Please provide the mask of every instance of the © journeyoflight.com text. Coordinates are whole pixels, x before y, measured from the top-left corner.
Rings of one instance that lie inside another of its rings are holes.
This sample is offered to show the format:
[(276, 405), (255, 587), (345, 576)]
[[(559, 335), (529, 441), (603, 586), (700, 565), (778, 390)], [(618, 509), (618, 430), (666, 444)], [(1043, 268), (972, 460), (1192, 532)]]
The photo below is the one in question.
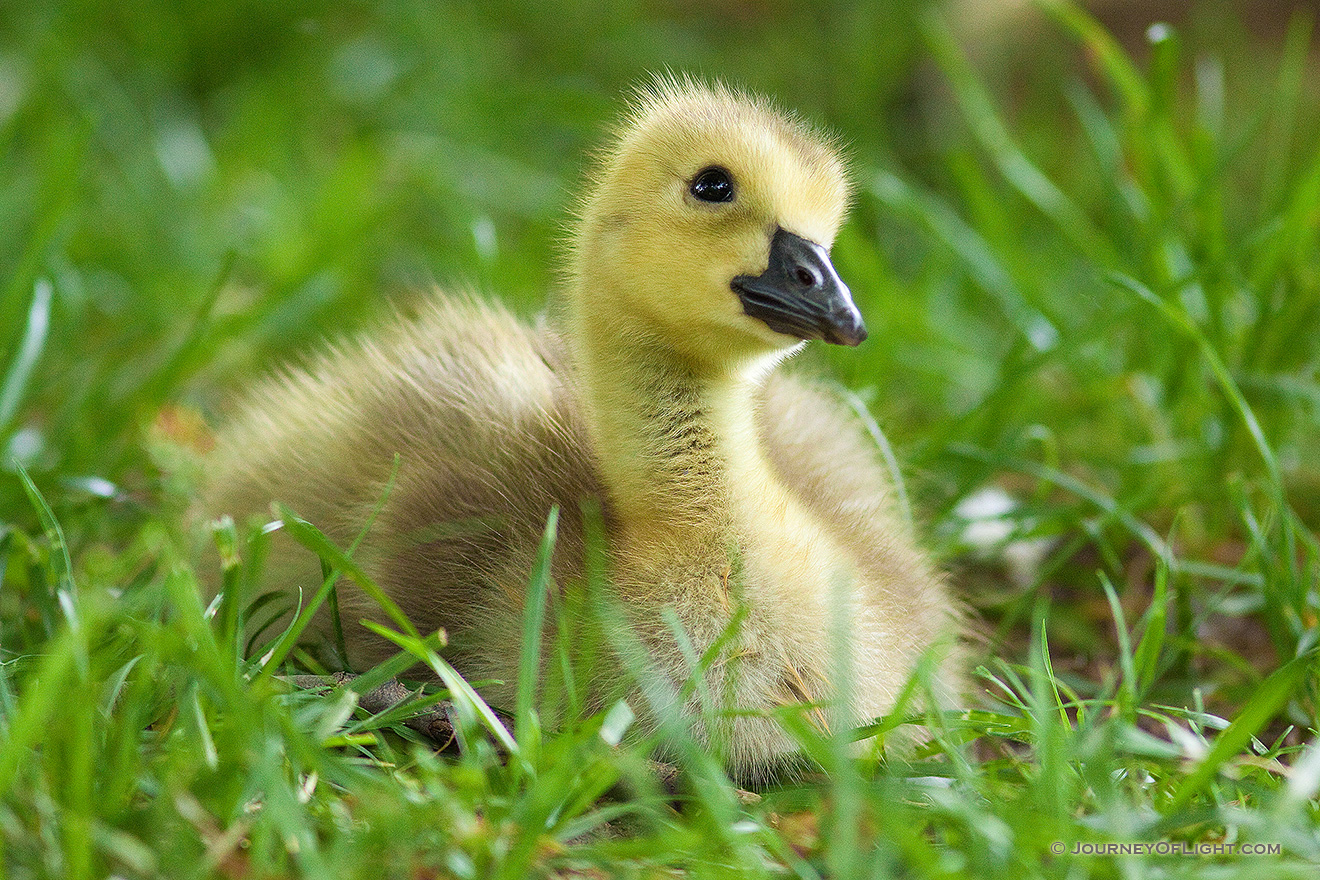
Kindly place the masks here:
[(1281, 843), (1189, 843), (1177, 841), (1135, 842), (1108, 842), (1102, 843), (1077, 841), (1069, 849), (1063, 842), (1057, 841), (1049, 847), (1054, 854), (1060, 855), (1066, 852), (1073, 855), (1166, 855), (1191, 856), (1277, 855), (1281, 853)]

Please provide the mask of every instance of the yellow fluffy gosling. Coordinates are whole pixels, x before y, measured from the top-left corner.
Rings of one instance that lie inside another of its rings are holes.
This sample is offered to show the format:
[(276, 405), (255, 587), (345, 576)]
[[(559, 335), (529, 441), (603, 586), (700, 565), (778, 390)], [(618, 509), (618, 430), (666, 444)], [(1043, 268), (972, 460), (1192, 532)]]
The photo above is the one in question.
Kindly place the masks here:
[[(495, 705), (507, 704), (515, 686), (525, 587), (551, 505), (562, 509), (553, 573), (561, 586), (581, 576), (584, 548), (583, 500), (596, 499), (605, 517), (613, 591), (653, 672), (629, 702), (650, 723), (664, 714), (689, 718), (697, 738), (722, 742), (728, 767), (743, 777), (764, 776), (794, 747), (773, 718), (745, 714), (701, 721), (699, 689), (677, 696), (694, 671), (672, 630), (676, 618), (698, 657), (724, 632), (741, 604), (747, 613), (733, 640), (703, 674), (715, 707), (768, 712), (799, 703), (826, 704), (836, 724), (864, 722), (889, 710), (923, 652), (952, 642), (958, 624), (945, 586), (892, 508), (888, 476), (855, 419), (829, 397), (773, 370), (810, 339), (856, 346), (867, 335), (861, 317), (827, 256), (848, 199), (843, 167), (833, 148), (805, 125), (744, 94), (682, 82), (659, 82), (645, 89), (589, 176), (570, 246), (561, 320), (553, 327), (529, 327), (496, 305), (439, 298), (419, 317), (330, 352), (257, 388), (220, 438), (203, 512), (247, 517), (281, 500), (346, 546), (360, 530), (382, 492), (396, 452), (402, 458), (395, 485), (357, 557), (423, 632), (444, 628), (451, 641), (445, 655), (470, 679), (501, 679), (487, 694)], [(357, 589), (343, 586), (340, 601), (351, 663), (366, 668), (394, 651), (355, 621), (381, 615)], [(266, 570), (274, 588), (311, 595), (322, 579), (319, 562), (306, 550), (277, 542)], [(831, 684), (840, 657), (851, 667), (851, 686), (838, 695)], [(957, 678), (946, 659), (940, 677), (947, 690)]]

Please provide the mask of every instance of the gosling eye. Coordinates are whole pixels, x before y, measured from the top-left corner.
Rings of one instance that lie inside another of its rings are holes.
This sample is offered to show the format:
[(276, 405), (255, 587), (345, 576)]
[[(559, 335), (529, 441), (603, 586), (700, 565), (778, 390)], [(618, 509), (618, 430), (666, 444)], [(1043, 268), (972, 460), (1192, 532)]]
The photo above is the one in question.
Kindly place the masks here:
[(713, 166), (700, 171), (692, 181), (688, 189), (694, 197), (703, 202), (714, 203), (731, 202), (735, 196), (734, 184), (730, 173), (725, 169), (717, 166)]

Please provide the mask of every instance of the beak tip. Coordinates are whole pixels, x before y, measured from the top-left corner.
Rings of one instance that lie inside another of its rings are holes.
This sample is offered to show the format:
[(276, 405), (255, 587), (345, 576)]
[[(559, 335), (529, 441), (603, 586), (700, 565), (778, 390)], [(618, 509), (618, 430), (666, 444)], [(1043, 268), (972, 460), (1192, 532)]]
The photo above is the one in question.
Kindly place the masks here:
[(855, 347), (867, 339), (869, 334), (865, 323), (859, 311), (849, 302), (847, 308), (840, 310), (831, 316), (827, 332), (822, 336), (827, 342)]
[(859, 322), (852, 326), (836, 330), (827, 341), (852, 347), (856, 347), (866, 340), (868, 336), (868, 331), (864, 324)]

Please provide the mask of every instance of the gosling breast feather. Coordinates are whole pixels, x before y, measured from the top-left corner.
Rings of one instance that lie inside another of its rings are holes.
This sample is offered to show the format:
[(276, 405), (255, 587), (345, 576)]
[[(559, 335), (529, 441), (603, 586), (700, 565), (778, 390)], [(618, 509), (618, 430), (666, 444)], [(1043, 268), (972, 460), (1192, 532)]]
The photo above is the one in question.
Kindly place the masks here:
[[(765, 774), (794, 747), (771, 712), (796, 703), (829, 703), (841, 723), (863, 722), (889, 711), (923, 653), (956, 637), (957, 618), (945, 585), (891, 506), (890, 480), (855, 417), (827, 395), (774, 369), (808, 339), (856, 346), (867, 331), (827, 252), (843, 219), (847, 195), (843, 166), (827, 140), (761, 101), (721, 87), (659, 80), (643, 91), (590, 175), (575, 223), (557, 320), (534, 328), (495, 305), (464, 298), (435, 298), (419, 316), (329, 352), (254, 389), (220, 436), (202, 511), (245, 518), (281, 500), (344, 546), (353, 541), (376, 506), (399, 455), (394, 485), (357, 555), (359, 562), (424, 632), (443, 628), (450, 637), (449, 660), (470, 679), (501, 679), (487, 694), (497, 706), (514, 692), (526, 584), (550, 509), (562, 511), (552, 572), (561, 586), (583, 577), (586, 501), (599, 504), (607, 536), (611, 590), (656, 687), (624, 692), (644, 719), (686, 716), (699, 739), (720, 743), (729, 769), (750, 778)], [(320, 564), (312, 555), (276, 535), (265, 577), (271, 590), (311, 593), (321, 581)], [(394, 650), (355, 621), (381, 614), (358, 590), (341, 588), (340, 603), (350, 661), (366, 668)], [(676, 620), (698, 657), (730, 631), (735, 634), (703, 675), (720, 708), (753, 711), (702, 716), (697, 696), (679, 697), (694, 670), (673, 629)], [(946, 657), (936, 684), (951, 693), (959, 676)], [(834, 688), (841, 660), (851, 671), (848, 687)], [(620, 663), (620, 651), (602, 645), (600, 653)]]

